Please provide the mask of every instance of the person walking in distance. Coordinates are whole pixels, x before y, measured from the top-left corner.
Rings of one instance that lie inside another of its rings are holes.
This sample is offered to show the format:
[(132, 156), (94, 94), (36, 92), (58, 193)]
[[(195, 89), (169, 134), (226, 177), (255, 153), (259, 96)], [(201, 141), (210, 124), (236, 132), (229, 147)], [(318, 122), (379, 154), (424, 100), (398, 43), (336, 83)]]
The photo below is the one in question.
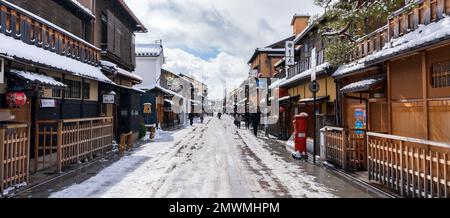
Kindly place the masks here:
[(193, 126), (194, 114), (192, 113), (189, 114), (190, 125)]
[(244, 115), (245, 128), (248, 129), (250, 128), (250, 115), (247, 111)]
[(240, 129), (241, 128), (242, 116), (243, 115), (239, 114), (237, 116), (237, 121), (236, 119), (237, 123), (237, 128)]
[(260, 122), (261, 117), (261, 113), (258, 107), (257, 113), (254, 113), (252, 117), (252, 123), (254, 135), (257, 137), (258, 135), (258, 129)]

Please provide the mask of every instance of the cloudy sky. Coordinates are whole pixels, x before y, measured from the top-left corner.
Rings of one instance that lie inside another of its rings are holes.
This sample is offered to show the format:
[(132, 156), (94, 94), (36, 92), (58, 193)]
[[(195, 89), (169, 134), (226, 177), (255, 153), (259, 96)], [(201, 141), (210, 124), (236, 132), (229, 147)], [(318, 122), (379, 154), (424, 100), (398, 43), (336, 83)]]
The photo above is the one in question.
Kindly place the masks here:
[(263, 47), (287, 37), (293, 33), (289, 23), (295, 13), (312, 15), (319, 14), (322, 10), (313, 4), (313, 0), (125, 0), (129, 6), (147, 27), (150, 31), (146, 34), (138, 34), (136, 41), (140, 43), (152, 42), (159, 39), (163, 40), (167, 62), (164, 67), (176, 73), (187, 73), (206, 83), (210, 89), (210, 95), (214, 98), (222, 98), (224, 88), (232, 89), (239, 85), (247, 76), (249, 69), (247, 62), (256, 47)]

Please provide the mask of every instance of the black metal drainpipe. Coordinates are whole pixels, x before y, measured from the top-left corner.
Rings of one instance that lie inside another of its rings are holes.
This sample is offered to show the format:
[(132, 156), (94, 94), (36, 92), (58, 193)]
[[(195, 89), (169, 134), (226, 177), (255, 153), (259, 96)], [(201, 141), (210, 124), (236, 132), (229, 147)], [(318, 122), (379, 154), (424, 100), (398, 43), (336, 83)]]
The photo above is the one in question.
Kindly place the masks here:
[(369, 105), (369, 100), (367, 98), (357, 97), (350, 96), (345, 93), (343, 93), (343, 95), (345, 98), (357, 100), (362, 101), (364, 101), (366, 106), (366, 120), (367, 118), (366, 132), (368, 131), (369, 121), (369, 115), (368, 111)]

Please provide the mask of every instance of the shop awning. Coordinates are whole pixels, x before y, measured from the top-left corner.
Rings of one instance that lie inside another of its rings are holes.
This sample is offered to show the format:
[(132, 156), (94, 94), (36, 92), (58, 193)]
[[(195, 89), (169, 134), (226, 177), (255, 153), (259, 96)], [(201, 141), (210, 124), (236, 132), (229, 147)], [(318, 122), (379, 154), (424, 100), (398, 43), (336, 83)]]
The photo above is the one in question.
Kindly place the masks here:
[(54, 78), (41, 74), (39, 74), (31, 72), (16, 70), (12, 69), (8, 72), (14, 76), (22, 80), (24, 80), (30, 83), (48, 87), (64, 88), (68, 86), (54, 79)]
[[(307, 98), (299, 100), (299, 103), (309, 103), (314, 101), (314, 99), (312, 98)], [(316, 97), (316, 101), (322, 101), (327, 100), (331, 97), (327, 96), (319, 96), (321, 97)]]
[(380, 76), (378, 77), (366, 79), (353, 83), (350, 84), (344, 87), (339, 91), (342, 93), (362, 92), (363, 92), (371, 90), (373, 87), (385, 81), (386, 79), (386, 77), (384, 76)]

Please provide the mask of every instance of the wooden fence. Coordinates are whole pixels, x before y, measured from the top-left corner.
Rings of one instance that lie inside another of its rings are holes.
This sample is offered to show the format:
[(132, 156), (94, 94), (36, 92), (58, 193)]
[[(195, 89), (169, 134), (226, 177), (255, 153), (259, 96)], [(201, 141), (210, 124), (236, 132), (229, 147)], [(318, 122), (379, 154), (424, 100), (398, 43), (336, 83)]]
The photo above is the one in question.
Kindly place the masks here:
[(34, 168), (34, 173), (41, 169), (50, 168), (56, 166), (57, 171), (61, 172), (62, 168), (74, 164), (80, 163), (81, 161), (91, 159), (95, 156), (103, 155), (112, 148), (113, 134), (113, 117), (102, 117), (100, 118), (76, 119), (55, 121), (57, 120), (47, 121), (40, 121), (36, 122), (36, 133)]
[(368, 149), (368, 165), (369, 179), (376, 181), (406, 197), (429, 198), (448, 198), (450, 193), (450, 163), (449, 158), (450, 148), (450, 144), (443, 143), (389, 135), (374, 133), (367, 133)]
[(6, 188), (26, 182), (28, 182), (29, 170), (29, 143), (30, 129), (28, 124), (8, 124), (0, 126), (0, 192), (2, 193)]
[[(332, 127), (325, 127), (324, 129), (326, 156), (326, 160), (333, 163), (339, 167), (348, 170), (365, 170), (367, 165), (367, 150), (365, 134), (363, 130), (347, 130), (342, 128)], [(358, 132), (358, 131), (362, 131), (362, 134)]]
[(344, 149), (346, 141), (346, 132), (343, 128), (327, 127), (326, 126), (325, 137), (326, 159), (326, 160), (335, 164), (339, 167), (345, 168), (345, 162), (344, 160), (346, 159)]

